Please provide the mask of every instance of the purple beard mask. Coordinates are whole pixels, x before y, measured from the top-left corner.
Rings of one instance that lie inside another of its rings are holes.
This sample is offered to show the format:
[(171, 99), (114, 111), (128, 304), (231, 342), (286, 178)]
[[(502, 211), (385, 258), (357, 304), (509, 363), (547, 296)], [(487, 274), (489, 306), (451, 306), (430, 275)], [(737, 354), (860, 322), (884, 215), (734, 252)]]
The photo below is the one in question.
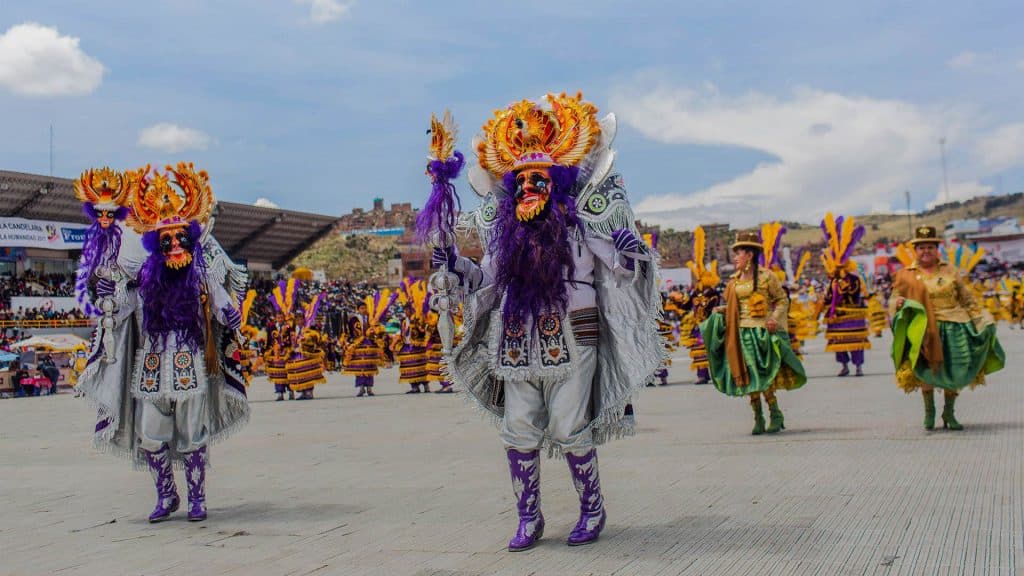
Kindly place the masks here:
[(502, 316), (504, 321), (534, 319), (549, 310), (564, 314), (568, 305), (568, 280), (575, 276), (575, 268), (569, 239), (570, 228), (580, 226), (573, 195), (578, 169), (554, 165), (549, 170), (552, 190), (546, 206), (540, 214), (526, 222), (519, 221), (516, 216), (515, 181), (516, 174), (510, 171), (503, 179), (503, 186), (508, 193), (499, 200), (498, 219), (495, 236), (490, 240), (489, 250), (494, 260), (497, 289), (508, 294)]
[(165, 264), (165, 258), (160, 249), (159, 231), (150, 231), (143, 235), (142, 243), (150, 254), (139, 272), (139, 286), (143, 312), (143, 327), (153, 347), (161, 351), (166, 347), (167, 339), (172, 333), (176, 335), (179, 346), (185, 346), (194, 352), (203, 347), (205, 318), (201, 298), (206, 272), (200, 240), (202, 230), (197, 221), (191, 221), (188, 228), (189, 235), (193, 242), (191, 263), (180, 269), (172, 269)]
[(115, 264), (120, 250), (121, 244), (122, 230), (116, 223), (125, 219), (129, 209), (120, 206), (115, 212), (114, 222), (107, 228), (103, 228), (98, 221), (98, 215), (91, 203), (83, 203), (83, 211), (92, 223), (86, 230), (86, 240), (84, 244), (78, 270), (76, 276), (76, 292), (78, 301), (87, 315), (100, 315), (101, 311), (91, 305), (88, 293), (89, 282), (94, 274), (102, 267), (109, 267)]

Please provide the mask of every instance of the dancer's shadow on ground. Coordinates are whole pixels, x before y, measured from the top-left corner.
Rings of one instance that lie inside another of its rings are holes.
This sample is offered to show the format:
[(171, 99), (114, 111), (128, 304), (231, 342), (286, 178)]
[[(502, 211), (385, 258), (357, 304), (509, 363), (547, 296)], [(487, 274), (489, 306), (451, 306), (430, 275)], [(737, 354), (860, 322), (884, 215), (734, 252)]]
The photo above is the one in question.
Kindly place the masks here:
[(808, 538), (816, 538), (815, 534), (825, 532), (813, 527), (814, 518), (798, 519), (794, 522), (765, 524), (739, 523), (725, 515), (683, 515), (669, 522), (660, 524), (624, 526), (618, 529), (610, 525), (601, 538), (605, 544), (614, 546), (616, 542), (627, 543), (631, 553), (653, 557), (669, 557), (676, 558), (714, 554), (721, 554), (737, 550), (749, 550), (753, 547), (767, 554), (783, 554), (797, 541)]
[(966, 436), (981, 435), (989, 435), (995, 433), (1014, 431), (1024, 429), (1024, 421), (994, 422), (972, 423), (968, 420), (961, 421), (964, 427), (963, 431), (951, 431), (943, 429), (941, 419), (937, 419), (935, 432), (944, 432), (953, 435), (962, 435)]
[(345, 523), (350, 518), (365, 511), (363, 507), (333, 503), (293, 503), (286, 500), (278, 502), (264, 501), (248, 501), (228, 506), (210, 505), (208, 511), (210, 516), (205, 522), (195, 524), (188, 522), (186, 516), (187, 504), (183, 493), (181, 507), (169, 520), (157, 525), (150, 524), (143, 515), (129, 517), (117, 522), (149, 529), (155, 526), (170, 525), (187, 525), (200, 529), (226, 530), (228, 526), (254, 527), (292, 522), (296, 524)]
[(317, 503), (296, 503), (285, 501), (248, 501), (231, 506), (210, 508), (210, 516), (220, 522), (241, 523), (245, 524), (278, 523), (291, 521), (302, 522), (315, 522), (323, 520), (336, 520), (362, 513), (366, 508), (338, 503), (321, 502)]

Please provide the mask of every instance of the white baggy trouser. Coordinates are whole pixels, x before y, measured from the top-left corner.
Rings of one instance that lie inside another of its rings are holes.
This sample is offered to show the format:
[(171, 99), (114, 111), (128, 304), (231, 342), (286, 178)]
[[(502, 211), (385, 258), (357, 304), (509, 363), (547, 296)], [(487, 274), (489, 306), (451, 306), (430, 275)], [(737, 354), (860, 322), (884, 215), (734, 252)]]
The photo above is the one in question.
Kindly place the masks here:
[(209, 435), (206, 394), (198, 394), (187, 399), (177, 400), (162, 398), (152, 400), (136, 399), (136, 434), (139, 441), (139, 447), (148, 452), (159, 452), (165, 444), (169, 446), (177, 453), (188, 453), (193, 452), (206, 445)]
[(540, 448), (546, 435), (550, 436), (551, 442), (564, 452), (587, 450), (593, 446), (591, 431), (586, 428), (591, 418), (590, 409), (594, 375), (597, 367), (597, 346), (580, 346), (577, 350), (576, 363), (570, 376), (564, 381), (540, 385), (526, 381), (504, 382), (504, 417), (500, 432), (501, 439), (506, 448), (526, 452)]

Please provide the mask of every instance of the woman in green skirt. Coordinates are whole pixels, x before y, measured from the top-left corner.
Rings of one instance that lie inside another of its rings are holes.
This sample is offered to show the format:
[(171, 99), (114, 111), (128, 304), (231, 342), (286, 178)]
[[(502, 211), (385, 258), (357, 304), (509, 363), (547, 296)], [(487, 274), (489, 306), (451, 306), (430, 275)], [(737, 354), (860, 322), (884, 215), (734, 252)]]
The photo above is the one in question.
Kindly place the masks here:
[[(788, 314), (788, 299), (779, 279), (769, 270), (760, 270), (758, 260), (763, 248), (756, 232), (740, 232), (732, 247), (736, 272), (731, 278), (725, 291), (725, 306), (717, 309), (700, 327), (706, 346), (710, 375), (717, 389), (728, 396), (749, 396), (755, 423), (751, 434), (775, 433), (785, 428), (783, 414), (779, 407), (775, 393), (777, 389), (790, 390), (804, 386), (806, 378), (802, 365), (790, 347), (786, 326)], [(762, 395), (769, 406), (770, 422), (766, 429), (761, 399)]]
[(924, 226), (915, 230), (915, 238), (909, 242), (914, 246), (915, 262), (896, 274), (889, 303), (894, 335), (892, 355), (895, 364), (897, 385), (909, 394), (919, 388), (923, 394), (925, 410), (924, 428), (934, 430), (936, 414), (934, 388), (942, 388), (944, 395), (943, 428), (962, 431), (963, 427), (956, 419), (954, 411), (957, 394), (963, 389), (984, 384), (986, 375), (1004, 368), (1005, 355), (996, 335), (996, 328), (991, 316), (979, 306), (972, 291), (954, 266), (941, 262), (938, 249), (941, 242), (934, 227)]

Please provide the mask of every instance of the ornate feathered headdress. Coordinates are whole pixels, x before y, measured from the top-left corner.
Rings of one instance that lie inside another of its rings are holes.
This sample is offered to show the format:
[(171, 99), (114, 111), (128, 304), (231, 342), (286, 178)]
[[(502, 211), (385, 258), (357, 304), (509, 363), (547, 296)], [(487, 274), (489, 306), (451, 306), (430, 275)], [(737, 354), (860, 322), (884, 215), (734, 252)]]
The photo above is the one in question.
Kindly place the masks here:
[(314, 297), (303, 307), (304, 325), (305, 329), (315, 325), (318, 312), (325, 298), (325, 294), (321, 292)]
[(857, 270), (856, 262), (851, 259), (853, 252), (865, 233), (863, 225), (857, 225), (854, 218), (834, 217), (830, 211), (821, 223), (821, 227), (825, 235), (826, 247), (822, 255), (822, 260), (825, 268), (830, 276), (835, 276), (843, 270), (853, 273)]
[(406, 308), (410, 319), (425, 325), (429, 323), (428, 321), (430, 312), (430, 294), (427, 283), (423, 280), (414, 280), (409, 278), (405, 278), (400, 285), (398, 291), (398, 296), (399, 300)]
[(249, 324), (249, 319), (253, 305), (257, 296), (257, 292), (251, 289), (246, 292), (245, 298), (241, 301), (240, 311), (241, 315), (240, 330), (246, 337), (252, 339), (257, 335), (258, 331), (255, 327)]
[(241, 325), (245, 325), (248, 324), (248, 320), (254, 303), (257, 296), (257, 292), (251, 289), (246, 292), (245, 297), (242, 302), (240, 307), (241, 319)]
[(811, 257), (811, 252), (808, 250), (804, 250), (800, 258), (798, 265), (794, 274), (794, 283), (799, 282), (802, 277), (803, 272), (805, 268)]
[(946, 256), (949, 263), (957, 268), (962, 276), (968, 276), (986, 254), (985, 248), (979, 248), (975, 251), (969, 247), (960, 244), (956, 246), (948, 246), (946, 249)]
[(763, 249), (759, 257), (759, 265), (768, 270), (772, 270), (781, 280), (785, 280), (786, 273), (783, 267), (781, 250), (782, 246), (781, 241), (787, 230), (781, 223), (777, 222), (767, 223), (762, 225), (760, 233), (761, 242)]
[(276, 310), (284, 314), (285, 316), (290, 317), (297, 297), (298, 280), (293, 278), (286, 281), (280, 281), (268, 297)]
[(688, 261), (686, 265), (698, 286), (702, 288), (713, 287), (717, 286), (720, 282), (720, 277), (717, 270), (718, 264), (716, 260), (710, 262), (710, 267), (705, 265), (705, 247), (706, 241), (704, 229), (699, 225), (694, 232), (694, 244), (693, 248), (694, 260)]
[(550, 94), (546, 96), (548, 108), (529, 100), (522, 100), (503, 110), (496, 110), (493, 117), (483, 127), (483, 138), (477, 145), (478, 160), (481, 166), (499, 180), (507, 173), (531, 167), (548, 167), (556, 164), (563, 166), (577, 166), (585, 159), (600, 137), (601, 129), (597, 116), (597, 109), (593, 104), (583, 101), (581, 92), (574, 97), (562, 93), (558, 95)]
[(370, 326), (376, 326), (381, 324), (388, 313), (391, 307), (398, 298), (398, 292), (391, 292), (388, 288), (375, 293), (374, 295), (365, 297), (364, 302), (367, 307), (367, 314)]
[(895, 256), (904, 268), (910, 267), (916, 260), (912, 246), (908, 243), (900, 243), (895, 250)]
[(108, 167), (96, 169), (86, 169), (74, 182), (74, 189), (76, 197), (81, 202), (91, 204), (94, 209), (103, 210), (116, 210), (126, 204), (128, 200), (128, 188), (125, 184), (124, 176), (119, 172)]
[(455, 151), (455, 147), (458, 133), (457, 126), (450, 111), (446, 110), (440, 121), (436, 115), (432, 114), (431, 119), (431, 127), (430, 131), (431, 137), (429, 160), (434, 160), (445, 161), (452, 157)]
[(166, 166), (166, 174), (155, 170), (151, 175), (149, 166), (130, 174), (132, 212), (127, 221), (132, 228), (141, 233), (168, 227), (185, 226), (195, 220), (203, 227), (208, 221), (214, 206), (214, 198), (209, 183), (208, 173), (204, 170), (196, 172), (192, 163), (179, 162), (176, 167)]

